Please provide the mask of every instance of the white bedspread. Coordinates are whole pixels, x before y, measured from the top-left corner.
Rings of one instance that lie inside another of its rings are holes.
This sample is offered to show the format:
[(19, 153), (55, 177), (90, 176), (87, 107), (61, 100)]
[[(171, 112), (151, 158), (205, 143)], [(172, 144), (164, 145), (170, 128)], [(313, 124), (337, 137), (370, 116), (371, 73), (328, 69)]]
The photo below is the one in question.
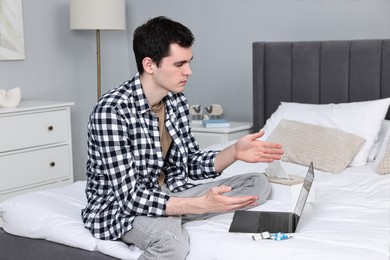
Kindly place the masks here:
[[(206, 220), (187, 223), (183, 226), (190, 233), (191, 249), (188, 260), (211, 259), (311, 259), (384, 259), (389, 260), (390, 236), (390, 175), (379, 175), (374, 172), (372, 165), (350, 168), (340, 174), (332, 174), (315, 171), (315, 201), (307, 204), (297, 230), (292, 239), (281, 241), (263, 240), (253, 241), (250, 234), (229, 233), (228, 229), (232, 220), (233, 213), (220, 215)], [(86, 202), (84, 192), (85, 182), (77, 182), (68, 186), (19, 196), (0, 203), (0, 214), (4, 221), (4, 229), (12, 234), (34, 238), (40, 238), (88, 250), (95, 250), (122, 259), (136, 259), (141, 252), (138, 248), (119, 242), (97, 240), (83, 226), (80, 213)], [(237, 162), (225, 171), (224, 176), (228, 177), (237, 174), (248, 172), (263, 172), (267, 165)], [(270, 200), (254, 209), (269, 210), (291, 210), (292, 205), (286, 201)], [(306, 174), (307, 167), (285, 163), (281, 163), (288, 173), (302, 176)], [(277, 188), (272, 191), (278, 192)]]
[[(381, 176), (373, 172), (372, 166), (348, 168), (344, 173), (335, 175), (316, 171), (315, 184), (316, 197), (314, 202), (309, 202), (304, 211), (297, 230), (292, 239), (281, 241), (263, 240), (253, 241), (250, 234), (228, 233), (233, 214), (222, 215), (203, 221), (199, 221), (185, 224), (185, 228), (189, 231), (191, 239), (191, 251), (188, 259), (261, 259), (265, 258), (284, 259), (389, 259), (390, 241), (390, 176)], [(291, 205), (282, 201), (270, 200), (254, 209), (282, 211), (291, 209)], [(257, 165), (257, 169), (244, 163), (237, 163), (233, 170), (229, 169), (226, 173), (230, 175), (237, 171), (245, 169), (249, 171), (263, 170), (265, 165)], [(289, 174), (304, 175), (307, 167), (290, 164), (282, 163)]]

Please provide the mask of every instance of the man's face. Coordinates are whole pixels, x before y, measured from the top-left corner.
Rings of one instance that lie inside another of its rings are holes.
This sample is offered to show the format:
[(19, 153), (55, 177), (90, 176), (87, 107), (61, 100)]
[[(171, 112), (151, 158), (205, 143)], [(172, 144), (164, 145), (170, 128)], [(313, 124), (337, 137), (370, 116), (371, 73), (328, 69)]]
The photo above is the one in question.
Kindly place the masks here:
[(155, 84), (169, 92), (179, 93), (185, 91), (185, 86), (189, 77), (192, 73), (190, 66), (190, 62), (193, 58), (192, 53), (192, 47), (184, 48), (177, 44), (170, 44), (170, 52), (169, 56), (163, 58), (160, 63), (158, 68), (155, 64), (154, 74), (154, 78)]

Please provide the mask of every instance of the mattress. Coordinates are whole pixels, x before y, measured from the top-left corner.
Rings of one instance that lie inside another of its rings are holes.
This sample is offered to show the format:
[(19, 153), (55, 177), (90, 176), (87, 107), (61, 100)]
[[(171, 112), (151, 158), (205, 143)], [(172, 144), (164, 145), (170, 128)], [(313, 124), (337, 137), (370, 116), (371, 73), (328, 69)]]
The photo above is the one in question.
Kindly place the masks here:
[[(307, 203), (296, 232), (290, 239), (281, 241), (267, 240), (253, 240), (250, 233), (228, 233), (234, 213), (222, 214), (205, 220), (189, 222), (183, 225), (190, 235), (190, 253), (187, 259), (256, 259), (260, 258), (291, 259), (389, 259), (390, 233), (390, 175), (379, 175), (375, 173), (372, 163), (358, 167), (349, 167), (339, 175), (316, 170), (314, 185), (315, 197)], [(83, 227), (80, 212), (86, 203), (84, 192), (85, 182), (80, 181), (68, 186), (18, 196), (0, 204), (0, 211), (4, 221), (4, 229), (7, 233), (19, 236), (46, 240), (90, 251), (96, 251), (120, 259), (136, 259), (143, 252), (134, 246), (118, 241), (104, 241), (96, 239)], [(284, 195), (286, 186), (272, 185), (271, 199), (251, 210), (292, 211), (294, 206), (290, 197)], [(250, 164), (238, 161), (229, 167), (221, 176), (228, 177), (249, 172), (264, 172), (267, 164)], [(306, 166), (283, 162), (282, 166), (288, 174), (304, 176), (307, 170)]]

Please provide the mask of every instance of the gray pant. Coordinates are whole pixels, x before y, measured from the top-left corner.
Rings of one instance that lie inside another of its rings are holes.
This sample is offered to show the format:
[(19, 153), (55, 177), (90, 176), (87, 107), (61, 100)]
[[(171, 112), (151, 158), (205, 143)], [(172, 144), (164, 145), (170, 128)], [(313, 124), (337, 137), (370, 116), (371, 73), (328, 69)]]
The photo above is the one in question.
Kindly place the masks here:
[[(187, 221), (205, 219), (222, 213), (209, 213), (208, 214), (159, 217), (152, 217), (140, 216), (135, 218), (132, 229), (123, 235), (121, 239), (126, 243), (135, 245), (144, 251), (139, 260), (149, 259), (168, 260), (178, 260), (185, 259), (189, 252), (189, 237), (186, 231), (182, 228), (182, 224)], [(263, 174), (255, 173), (249, 174), (239, 175), (229, 178), (206, 183), (178, 193), (167, 193), (171, 196), (180, 197), (198, 197), (207, 193), (210, 188), (217, 186), (224, 185), (232, 187), (232, 190), (224, 195), (231, 196), (236, 196), (255, 195), (259, 196), (259, 204), (264, 203), (271, 191), (271, 187), (266, 178)]]

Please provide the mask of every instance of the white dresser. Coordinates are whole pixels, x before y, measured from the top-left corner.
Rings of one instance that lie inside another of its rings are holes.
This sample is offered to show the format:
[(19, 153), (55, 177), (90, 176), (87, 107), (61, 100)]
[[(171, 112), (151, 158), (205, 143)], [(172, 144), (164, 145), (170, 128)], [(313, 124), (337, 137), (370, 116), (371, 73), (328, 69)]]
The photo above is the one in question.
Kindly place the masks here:
[(18, 107), (14, 108), (0, 108), (0, 201), (13, 196), (30, 191), (54, 187), (72, 183), (73, 181), (73, 170), (71, 136), (70, 106), (74, 103), (35, 101), (22, 101)]

